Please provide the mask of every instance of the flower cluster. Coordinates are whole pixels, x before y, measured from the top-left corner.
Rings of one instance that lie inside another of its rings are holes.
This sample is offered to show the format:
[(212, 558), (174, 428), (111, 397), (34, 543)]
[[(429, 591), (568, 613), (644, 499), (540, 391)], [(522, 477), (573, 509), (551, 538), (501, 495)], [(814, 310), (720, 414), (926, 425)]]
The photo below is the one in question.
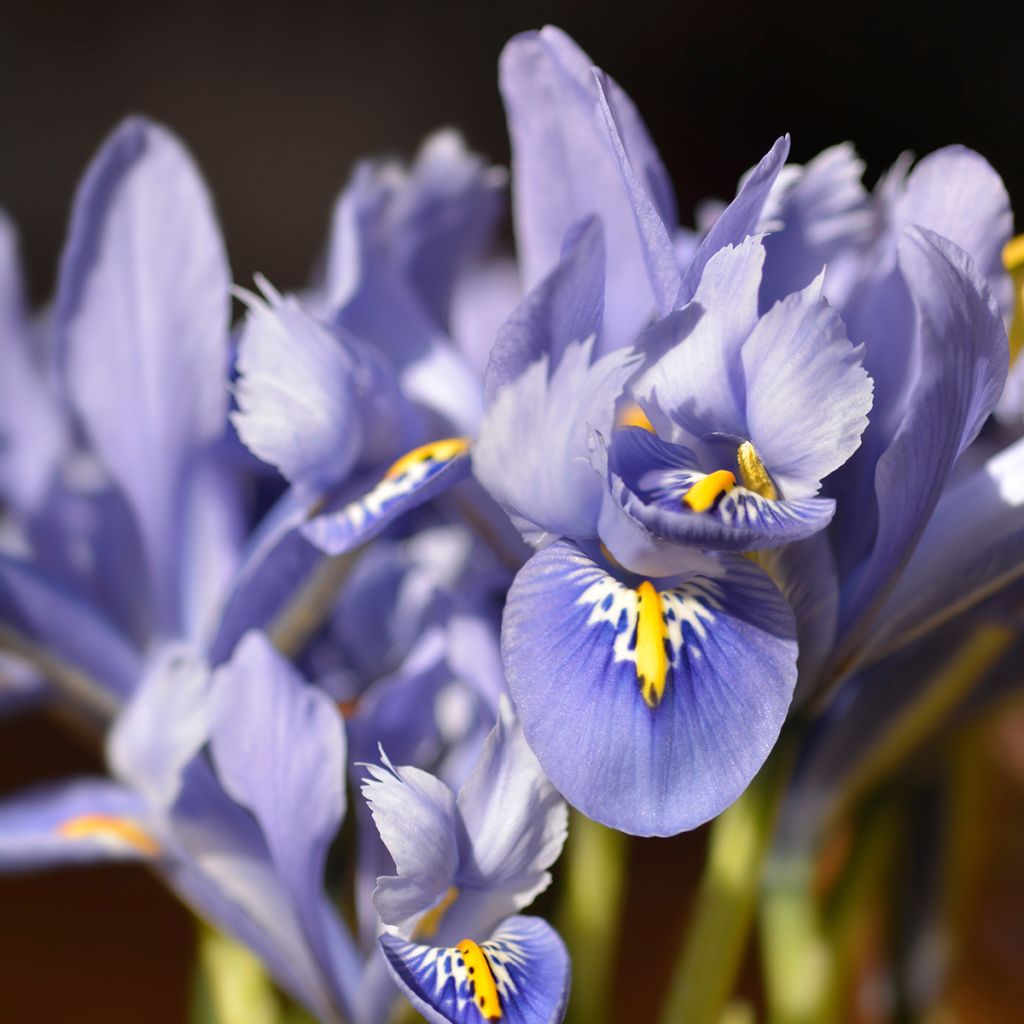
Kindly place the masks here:
[[(567, 804), (605, 826), (636, 835), (673, 835), (712, 820), (745, 793), (784, 731), (803, 752), (782, 810), (783, 844), (810, 842), (887, 725), (927, 688), (928, 672), (908, 676), (907, 646), (954, 617), (966, 636), (996, 620), (1007, 635), (970, 691), (979, 694), (1014, 641), (1015, 582), (1024, 568), (1024, 409), (1006, 335), (1014, 314), (1009, 200), (997, 174), (977, 153), (955, 146), (897, 166), (869, 193), (854, 149), (841, 144), (798, 167), (781, 137), (726, 202), (703, 206), (696, 231), (680, 226), (669, 178), (630, 98), (558, 29), (516, 36), (501, 55), (500, 80), (511, 135), (515, 260), (497, 245), (508, 180), (449, 131), (430, 137), (412, 165), (361, 163), (337, 202), (320, 275), (298, 294), (235, 288), (207, 189), (185, 148), (167, 129), (138, 117), (124, 122), (100, 148), (76, 194), (53, 304), (41, 314), (24, 308), (14, 226), (0, 219), (0, 699), (3, 711), (60, 706), (102, 743), (110, 775), (36, 788), (0, 803), (0, 869), (14, 871), (107, 859), (146, 861), (194, 911), (253, 950), (282, 989), (323, 1021), (386, 1022), (399, 991), (430, 1021), (556, 1022), (566, 1013), (570, 967), (563, 941), (545, 920), (521, 914), (547, 887), (567, 834)], [(340, 834), (352, 785), (354, 826)], [(245, 310), (232, 326), (232, 294)]]

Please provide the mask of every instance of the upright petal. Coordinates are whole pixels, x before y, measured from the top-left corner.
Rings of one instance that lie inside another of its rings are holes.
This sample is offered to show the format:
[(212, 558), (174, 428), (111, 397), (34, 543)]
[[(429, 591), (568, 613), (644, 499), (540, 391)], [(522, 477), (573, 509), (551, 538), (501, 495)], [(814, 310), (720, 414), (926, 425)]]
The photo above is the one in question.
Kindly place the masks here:
[(46, 497), (55, 469), (69, 444), (65, 417), (48, 385), (43, 364), (43, 353), (38, 351), (25, 303), (16, 230), (0, 209), (0, 362), (3, 368), (0, 378), (0, 498), (23, 517), (34, 513)]
[(276, 467), (289, 482), (317, 491), (343, 480), (358, 458), (362, 447), (364, 427), (357, 397), (356, 362), (343, 343), (309, 315), (294, 296), (281, 296), (264, 280), (258, 279), (267, 301), (253, 295), (247, 298), (249, 309), (238, 347), (237, 411), (231, 416), (242, 442), (261, 459)]
[(785, 498), (793, 499), (813, 496), (818, 492), (821, 480), (847, 461), (860, 444), (872, 403), (872, 382), (862, 365), (863, 350), (850, 344), (840, 316), (823, 299), (821, 277), (805, 289), (782, 300), (761, 318), (741, 351), (746, 384), (746, 419), (750, 438)]
[(1005, 317), (1012, 308), (1012, 286), (1002, 262), (1002, 252), (1013, 231), (1013, 217), (1006, 189), (998, 174), (981, 155), (963, 146), (955, 145), (938, 150), (921, 159), (907, 178), (904, 188), (895, 204), (894, 214), (897, 228), (915, 225), (929, 230), (953, 242), (970, 256), (977, 269), (988, 283)]
[(543, 919), (519, 916), (505, 921), (494, 933), (478, 943), (468, 938), (453, 948), (419, 945), (385, 934), (379, 940), (394, 980), (419, 1013), (432, 1024), (477, 1024), (481, 1021), (506, 1021), (510, 1024), (556, 1024), (564, 1018), (569, 993), (570, 966), (565, 947), (555, 931)]
[(700, 574), (632, 587), (615, 578), (574, 545), (561, 540), (534, 556), (513, 582), (506, 607), (501, 643), (510, 687), (527, 740), (556, 787), (575, 807), (604, 824), (636, 834), (669, 835), (694, 827), (714, 816), (738, 797), (762, 764), (782, 727), (796, 680), (796, 646), (793, 616), (769, 578), (747, 559), (725, 555), (709, 572), (706, 558), (696, 562)]
[(893, 648), (929, 631), (1024, 575), (1024, 443), (1021, 439), (945, 490), (906, 568), (879, 611), (868, 645), (858, 651), (858, 661), (872, 662)]
[(826, 149), (803, 167), (793, 168), (796, 173), (769, 203), (764, 219), (779, 222), (782, 228), (772, 232), (764, 242), (768, 255), (761, 294), (762, 308), (766, 309), (785, 296), (808, 286), (827, 265), (826, 292), (835, 305), (847, 295), (850, 279), (872, 238), (874, 217), (868, 194), (862, 183), (864, 164), (850, 143), (843, 143)]
[(142, 672), (141, 657), (119, 630), (115, 627), (72, 587), (25, 562), (0, 556), (0, 631), (8, 634), (8, 642), (24, 653), (35, 651), (47, 659), (54, 658), (85, 674), (83, 684), (96, 683), (106, 692), (104, 703), (111, 709), (116, 706), (115, 700), (125, 698), (140, 681)]
[[(585, 217), (598, 214), (606, 232), (608, 265), (607, 334), (613, 345), (627, 344), (656, 308), (643, 242), (621, 167), (612, 146), (592, 71), (592, 61), (562, 31), (549, 27), (514, 37), (506, 46), (500, 59), (499, 76), (512, 146), (512, 179), (514, 220), (524, 286), (530, 290), (557, 265), (565, 232)], [(610, 99), (625, 157), (670, 236), (675, 228), (675, 210), (665, 172), (635, 108), (623, 91), (609, 82)]]
[(557, 860), (567, 835), (567, 809), (526, 742), (522, 729), (506, 696), (501, 697), (498, 718), (473, 771), (459, 792), (457, 804), (466, 830), (459, 872), (460, 882), (476, 887), (502, 891), (509, 898), (509, 907), (501, 917), (527, 907), (552, 881), (547, 869)]
[(569, 344), (601, 335), (604, 309), (604, 233), (597, 218), (589, 218), (574, 225), (566, 237), (558, 264), (520, 303), (499, 330), (487, 366), (484, 381), (485, 400), (491, 404), (501, 388), (519, 378), (529, 365), (546, 354), (551, 366), (557, 366)]
[(289, 663), (276, 652), (262, 634), (252, 632), (243, 637), (231, 661), (217, 671), (213, 683), (211, 743), (214, 764), (225, 790), (236, 802), (251, 811), (259, 825), (281, 882), (294, 904), (306, 939), (343, 1006), (348, 996), (345, 981), (352, 952), (349, 939), (335, 915), (323, 887), (327, 852), (345, 813), (345, 737), (340, 715), (327, 694), (306, 684)]
[(601, 482), (589, 464), (589, 430), (610, 433), (617, 401), (636, 362), (630, 350), (615, 350), (592, 364), (594, 338), (567, 346), (559, 364), (553, 366), (546, 355), (531, 364), (514, 383), (504, 387), (486, 412), (473, 453), (473, 473), (507, 512), (526, 521), (525, 535), (536, 544), (560, 535), (578, 538), (595, 537), (601, 501)]
[(455, 820), (455, 796), (445, 784), (427, 772), (411, 767), (395, 767), (385, 759), (382, 766), (368, 765), (362, 788), (378, 831), (394, 860), (397, 875), (378, 877), (373, 899), (384, 924), (399, 926), (442, 902), (453, 883), (458, 865), (458, 849)]
[(900, 264), (917, 308), (921, 371), (908, 403), (908, 410), (875, 470), (875, 496), (878, 512), (878, 531), (871, 551), (852, 591), (844, 595), (840, 624), (842, 653), (849, 655), (862, 638), (877, 602), (884, 598), (913, 551), (941, 495), (957, 457), (974, 438), (999, 398), (1007, 370), (1008, 346), (997, 302), (968, 256), (954, 244), (928, 231), (912, 228), (905, 233), (900, 250)]
[(695, 294), (705, 267), (712, 256), (726, 245), (739, 245), (746, 237), (760, 231), (763, 214), (776, 180), (784, 165), (789, 152), (790, 142), (788, 135), (778, 139), (770, 150), (742, 182), (735, 198), (720, 215), (700, 245), (685, 273), (675, 305), (681, 306), (690, 301)]
[(88, 171), (76, 199), (67, 246), (62, 260), (56, 308), (56, 332), (64, 352), (68, 391), (95, 448), (127, 496), (139, 521), (151, 586), (156, 594), (160, 623), (167, 632), (178, 628), (181, 474), (192, 452), (222, 433), (226, 408), (226, 372), (230, 273), (209, 197), (189, 154), (167, 130), (141, 119), (130, 119), (108, 139)]
[(178, 797), (185, 768), (205, 744), (209, 735), (209, 667), (196, 651), (184, 644), (174, 644), (159, 650), (150, 659), (146, 673), (125, 709), (118, 717), (107, 739), (107, 755), (112, 771), (156, 808), (169, 809)]

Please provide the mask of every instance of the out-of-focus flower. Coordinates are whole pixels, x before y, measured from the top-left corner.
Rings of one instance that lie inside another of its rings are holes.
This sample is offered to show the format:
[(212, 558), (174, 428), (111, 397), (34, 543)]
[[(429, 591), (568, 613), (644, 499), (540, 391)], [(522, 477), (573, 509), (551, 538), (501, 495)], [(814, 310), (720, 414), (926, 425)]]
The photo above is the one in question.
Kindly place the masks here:
[(379, 878), (373, 899), (387, 930), (379, 940), (396, 983), (428, 1020), (440, 1022), (477, 1019), (523, 1022), (559, 1021), (564, 1014), (569, 988), (569, 962), (559, 936), (542, 920), (517, 914), (551, 883), (548, 869), (557, 858), (566, 836), (566, 807), (531, 753), (508, 701), (503, 699), (498, 719), (469, 778), (457, 794), (428, 773), (409, 767), (395, 768), (382, 754), (383, 766), (369, 765), (363, 790), (379, 832), (394, 859), (396, 874)]

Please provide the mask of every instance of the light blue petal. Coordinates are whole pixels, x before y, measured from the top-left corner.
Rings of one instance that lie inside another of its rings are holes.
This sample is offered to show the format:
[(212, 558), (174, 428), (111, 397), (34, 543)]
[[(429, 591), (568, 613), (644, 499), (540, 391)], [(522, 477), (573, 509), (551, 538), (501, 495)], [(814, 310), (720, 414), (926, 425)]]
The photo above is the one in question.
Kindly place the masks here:
[(589, 218), (575, 225), (566, 237), (559, 262), (539, 284), (526, 295), (499, 330), (486, 370), (484, 381), (485, 400), (490, 405), (502, 388), (515, 382), (531, 363), (546, 355), (552, 367), (558, 366), (568, 345), (600, 336), (604, 310), (604, 233), (597, 218)]
[(265, 281), (258, 279), (266, 300), (250, 294), (247, 298), (249, 309), (238, 347), (238, 379), (235, 390), (239, 410), (231, 416), (242, 442), (258, 457), (276, 467), (289, 482), (318, 491), (344, 479), (355, 463), (362, 448), (364, 427), (357, 395), (356, 364), (343, 341), (313, 319), (294, 296), (281, 296)]
[[(417, 945), (386, 934), (379, 939), (395, 982), (419, 1012), (432, 1024), (478, 1024), (499, 1019), (510, 1024), (556, 1024), (563, 1019), (569, 995), (570, 963), (564, 946), (557, 934), (543, 919), (528, 917), (512, 917), (476, 948), (483, 953), (484, 967), (477, 958), (467, 959), (464, 949)], [(496, 995), (499, 1007), (491, 1007)]]
[(22, 516), (33, 514), (44, 500), (60, 458), (68, 448), (69, 440), (65, 418), (47, 384), (42, 356), (25, 305), (17, 236), (14, 226), (0, 209), (0, 363), (4, 369), (0, 376), (0, 498)]
[(230, 272), (209, 197), (190, 156), (168, 130), (141, 119), (130, 119), (108, 139), (88, 171), (77, 196), (59, 280), (55, 328), (65, 359), (68, 392), (93, 445), (126, 495), (137, 517), (161, 626), (170, 633), (179, 627), (179, 536), (181, 513), (181, 475), (192, 453), (221, 434), (225, 426)]
[(760, 230), (763, 213), (775, 182), (784, 165), (789, 152), (790, 142), (788, 135), (778, 139), (770, 150), (742, 182), (735, 198), (720, 215), (702, 242), (685, 273), (675, 305), (682, 307), (694, 297), (705, 267), (712, 256), (726, 245), (739, 245), (744, 239)]
[[(645, 250), (620, 164), (611, 145), (590, 60), (562, 31), (550, 27), (516, 36), (506, 46), (499, 61), (500, 87), (505, 104), (512, 147), (512, 181), (514, 222), (524, 287), (531, 290), (558, 264), (565, 233), (582, 219), (597, 214), (605, 229), (608, 260), (607, 272), (606, 335), (610, 345), (629, 344), (655, 311), (656, 303), (648, 272)], [(637, 111), (621, 89), (609, 82), (606, 87), (626, 159), (671, 237), (676, 225), (670, 185)]]
[[(502, 643), (510, 689), (527, 739), (550, 778), (570, 803), (602, 823), (634, 834), (671, 835), (708, 821), (737, 798), (756, 773), (777, 739), (796, 683), (796, 643), (793, 616), (769, 578), (746, 558), (722, 555), (715, 572), (660, 584), (659, 605), (643, 610), (644, 634), (638, 637), (644, 593), (649, 601), (655, 592), (647, 580), (635, 589), (619, 581), (573, 544), (561, 540), (533, 557), (515, 579), (506, 604)], [(657, 697), (658, 667), (651, 662), (663, 650), (663, 692)], [(707, 560), (698, 560), (699, 571), (707, 572)]]
[(209, 735), (210, 670), (204, 659), (188, 645), (175, 643), (162, 648), (150, 656), (145, 675), (107, 737), (107, 756), (112, 771), (146, 798), (150, 806), (169, 809), (178, 797), (184, 769), (205, 744)]
[(552, 365), (546, 355), (531, 364), (514, 383), (502, 388), (486, 413), (473, 452), (473, 469), (477, 478), (510, 515), (527, 521), (526, 538), (535, 544), (560, 535), (578, 538), (595, 537), (603, 486), (589, 463), (589, 434), (592, 429), (609, 434), (615, 414), (615, 405), (637, 361), (629, 349), (615, 350), (592, 364), (594, 339), (568, 345), (558, 365)]
[(125, 698), (141, 680), (142, 668), (139, 654), (122, 634), (73, 588), (25, 562), (0, 555), (0, 628), (13, 632), (16, 647), (22, 644), (56, 658), (81, 671), (116, 698)]
[(567, 834), (567, 809), (526, 742), (522, 729), (506, 696), (501, 698), (496, 725), (489, 735), (474, 770), (458, 794), (457, 804), (465, 829), (458, 878), (460, 886), (501, 891), (508, 898), (510, 908), (501, 917), (527, 907), (552, 881), (548, 869), (558, 859)]
[(872, 382), (862, 365), (863, 350), (851, 345), (840, 317), (822, 297), (820, 279), (778, 303), (760, 319), (741, 350), (746, 386), (746, 408), (747, 434), (785, 499), (809, 498), (818, 492), (821, 480), (845, 463), (859, 446), (872, 404)]
[(340, 713), (325, 693), (307, 684), (261, 633), (251, 632), (242, 639), (231, 661), (218, 669), (214, 679), (211, 714), (211, 751), (218, 776), (229, 796), (252, 813), (259, 825), (276, 871), (293, 904), (306, 940), (342, 1007), (354, 991), (354, 949), (323, 888), (327, 852), (344, 818), (346, 741)]
[(395, 767), (384, 758), (382, 766), (367, 764), (362, 789), (379, 833), (394, 861), (397, 874), (378, 878), (373, 900), (384, 924), (399, 926), (439, 903), (455, 880), (459, 854), (456, 833), (455, 795), (445, 784), (427, 772), (411, 767)]
[(776, 181), (777, 196), (772, 196), (764, 215), (766, 221), (780, 223), (781, 229), (772, 231), (765, 241), (767, 259), (761, 294), (762, 309), (768, 309), (775, 302), (807, 286), (827, 267), (826, 293), (833, 304), (840, 302), (846, 295), (872, 237), (875, 221), (874, 212), (863, 184), (864, 164), (850, 143), (842, 143), (825, 150), (803, 167), (786, 166), (794, 174), (783, 184), (784, 173)]
[(949, 488), (943, 494), (906, 568), (881, 608), (867, 647), (858, 651), (858, 660), (872, 662), (887, 651), (931, 630), (1024, 574), (1024, 441), (1017, 441)]

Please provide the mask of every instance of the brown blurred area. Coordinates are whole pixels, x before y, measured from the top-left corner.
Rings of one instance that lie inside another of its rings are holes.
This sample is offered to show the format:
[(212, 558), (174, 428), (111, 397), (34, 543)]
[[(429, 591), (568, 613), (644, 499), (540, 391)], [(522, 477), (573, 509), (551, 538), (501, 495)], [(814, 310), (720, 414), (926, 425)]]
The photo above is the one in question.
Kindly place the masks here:
[[(0, 204), (20, 226), (33, 296), (41, 304), (50, 293), (74, 185), (103, 137), (126, 112), (144, 112), (168, 123), (189, 144), (214, 190), (238, 283), (260, 270), (282, 288), (303, 283), (323, 242), (331, 203), (358, 157), (382, 153), (411, 154), (424, 135), (445, 123), (461, 127), (471, 144), (501, 163), (509, 158), (496, 82), (497, 52), (510, 34), (553, 21), (572, 33), (631, 93), (643, 113), (678, 189), (683, 220), (703, 196), (724, 194), (781, 132), (793, 133), (795, 160), (806, 160), (825, 146), (849, 137), (859, 146), (873, 179), (906, 148), (920, 152), (961, 141), (982, 151), (1003, 175), (1019, 205), (1024, 203), (1024, 154), (1019, 75), (1020, 24), (994, 4), (977, 3), (925, 18), (903, 3), (868, 4), (846, 0), (765, 4), (739, 0), (607, 5), (566, 2), (231, 3), (184, 0), (174, 4), (0, 0)], [(192, 921), (145, 870), (116, 867), (0, 880), (0, 1024), (160, 1024), (184, 1021), (193, 938)], [(999, 824), (986, 847), (942, 1019), (929, 1024), (1017, 1021), (1024, 1001), (1024, 766), (1024, 713), (1017, 710), (992, 730), (989, 783)], [(636, 841), (616, 986), (617, 1019), (627, 1023), (653, 1019), (703, 859), (704, 833), (667, 840)], [(102, 769), (96, 753), (43, 715), (0, 722), (0, 797), (32, 782)], [(758, 1000), (756, 951), (751, 951), (743, 993)]]
[[(194, 935), (191, 917), (145, 868), (120, 866), (82, 869), (14, 877), (0, 876), (0, 1024), (180, 1024), (185, 1020)], [(95, 775), (103, 770), (99, 756), (80, 738), (41, 713), (13, 721), (0, 721), (0, 794), (5, 795), (24, 785), (75, 775)]]

